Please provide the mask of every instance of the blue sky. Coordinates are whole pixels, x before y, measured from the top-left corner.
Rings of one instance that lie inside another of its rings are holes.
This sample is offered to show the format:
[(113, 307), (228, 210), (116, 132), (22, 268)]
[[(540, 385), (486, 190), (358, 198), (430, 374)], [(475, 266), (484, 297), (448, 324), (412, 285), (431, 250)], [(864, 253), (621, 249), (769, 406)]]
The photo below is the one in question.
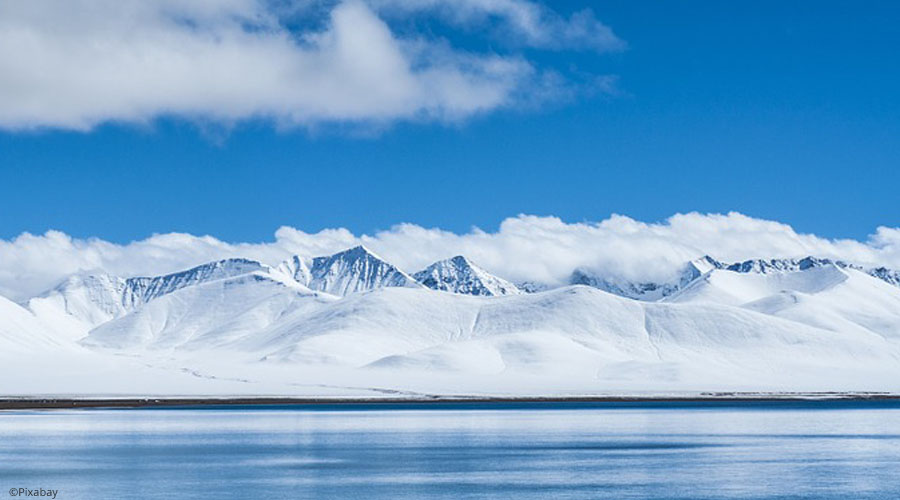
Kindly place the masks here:
[[(554, 98), (533, 100), (534, 86), (519, 92), (514, 103), (449, 117), (356, 119), (352, 126), (326, 117), (289, 124), (267, 118), (226, 120), (183, 112), (151, 114), (148, 120), (113, 117), (82, 126), (42, 124), (39, 112), (31, 126), (7, 125), (0, 133), (0, 238), (58, 229), (77, 237), (98, 237), (119, 243), (171, 231), (213, 235), (228, 241), (268, 241), (277, 227), (287, 225), (310, 231), (339, 226), (361, 234), (405, 222), (460, 232), (475, 226), (492, 231), (504, 218), (521, 213), (557, 216), (567, 221), (596, 221), (618, 212), (642, 221), (658, 221), (677, 213), (738, 211), (754, 217), (777, 220), (821, 236), (863, 239), (878, 226), (900, 226), (897, 198), (900, 181), (900, 33), (896, 28), (900, 6), (894, 2), (765, 2), (570, 2), (545, 3), (561, 20), (586, 7), (628, 47), (592, 49), (577, 41), (564, 48), (515, 37), (502, 30), (487, 38), (478, 31), (426, 17), (413, 25), (379, 13), (396, 33), (415, 29), (420, 36), (442, 37), (457, 51), (501, 54), (564, 79)], [(586, 80), (615, 76), (614, 88), (590, 88)], [(15, 87), (1, 85), (0, 92), (14, 99)]]

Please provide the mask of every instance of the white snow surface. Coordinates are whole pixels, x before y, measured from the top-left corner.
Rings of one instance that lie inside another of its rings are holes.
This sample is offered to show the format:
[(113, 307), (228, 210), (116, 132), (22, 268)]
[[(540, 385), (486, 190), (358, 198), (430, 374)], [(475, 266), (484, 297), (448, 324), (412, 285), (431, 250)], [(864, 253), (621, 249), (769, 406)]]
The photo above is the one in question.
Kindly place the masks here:
[(308, 286), (311, 278), (309, 269), (307, 265), (304, 261), (301, 256), (295, 255), (288, 260), (280, 264), (276, 269), (278, 271), (288, 276), (295, 281)]
[(0, 395), (136, 396), (141, 395), (277, 395), (343, 397), (454, 395), (562, 396), (711, 391), (877, 391), (900, 392), (900, 288), (869, 270), (824, 260), (760, 261), (727, 265), (708, 257), (686, 264), (682, 275), (653, 289), (672, 288), (656, 300), (618, 296), (597, 287), (574, 285), (526, 294), (461, 257), (439, 262), (412, 277), (360, 246), (331, 256), (312, 259), (310, 267), (298, 256), (275, 268), (241, 258), (221, 261), (162, 277), (122, 278), (102, 273), (74, 276), (57, 287), (20, 305), (0, 297)]

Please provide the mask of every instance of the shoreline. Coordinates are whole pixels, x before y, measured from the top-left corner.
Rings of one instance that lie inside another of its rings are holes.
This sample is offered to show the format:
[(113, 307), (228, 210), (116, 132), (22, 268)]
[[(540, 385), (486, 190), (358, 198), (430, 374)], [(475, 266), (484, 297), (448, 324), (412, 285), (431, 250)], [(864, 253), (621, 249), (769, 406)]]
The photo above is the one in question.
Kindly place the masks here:
[(7, 396), (0, 397), (0, 410), (103, 409), (181, 408), (202, 409), (233, 408), (238, 407), (263, 409), (288, 407), (311, 408), (328, 406), (374, 408), (381, 406), (419, 408), (447, 406), (493, 405), (501, 408), (505, 405), (514, 406), (569, 405), (650, 406), (654, 404), (677, 405), (725, 405), (797, 403), (808, 404), (844, 402), (849, 403), (900, 403), (900, 393), (863, 392), (757, 393), (735, 392), (709, 392), (681, 396), (664, 395), (526, 396), (464, 396), (388, 397), (356, 398), (252, 396), (194, 397), (177, 396), (137, 397), (26, 397)]

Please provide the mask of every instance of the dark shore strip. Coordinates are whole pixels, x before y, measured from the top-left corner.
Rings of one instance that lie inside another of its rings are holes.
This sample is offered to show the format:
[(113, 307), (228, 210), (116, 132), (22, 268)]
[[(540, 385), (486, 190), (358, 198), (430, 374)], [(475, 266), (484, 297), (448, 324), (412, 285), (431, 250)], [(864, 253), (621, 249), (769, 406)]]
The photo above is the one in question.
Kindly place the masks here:
[(455, 409), (492, 407), (500, 409), (504, 408), (579, 407), (628, 407), (651, 408), (655, 405), (666, 406), (716, 406), (791, 405), (814, 406), (826, 403), (863, 403), (867, 406), (880, 403), (890, 407), (900, 407), (900, 393), (855, 393), (833, 392), (797, 393), (712, 393), (684, 396), (583, 396), (561, 397), (524, 397), (438, 396), (395, 398), (339, 398), (255, 397), (165, 397), (143, 398), (42, 398), (12, 397), (0, 398), (0, 410), (83, 409), (174, 408), (212, 409), (242, 407), (246, 408), (275, 409), (296, 407), (350, 409), (393, 409), (450, 408)]

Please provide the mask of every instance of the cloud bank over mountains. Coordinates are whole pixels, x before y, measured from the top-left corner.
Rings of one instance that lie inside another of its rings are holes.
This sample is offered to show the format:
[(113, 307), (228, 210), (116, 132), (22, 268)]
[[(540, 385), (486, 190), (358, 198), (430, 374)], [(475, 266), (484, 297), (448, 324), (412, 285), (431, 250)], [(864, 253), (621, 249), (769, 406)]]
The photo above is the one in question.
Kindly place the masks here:
[[(62, 128), (87, 131), (102, 123), (146, 123), (164, 115), (227, 124), (250, 119), (269, 119), (281, 126), (310, 126), (332, 123), (379, 125), (401, 120), (453, 121), (498, 109), (570, 96), (573, 84), (563, 75), (528, 58), (521, 49), (618, 51), (626, 45), (589, 10), (581, 10), (567, 17), (529, 0), (411, 0), (274, 1), (260, 0), (75, 0), (67, 1), (0, 2), (0, 129)], [(449, 35), (434, 35), (435, 30), (414, 27), (420, 18), (447, 28)], [(608, 85), (610, 80), (597, 76), (592, 85)]]
[(645, 223), (618, 214), (597, 223), (567, 223), (558, 218), (522, 215), (504, 220), (494, 233), (475, 228), (462, 234), (405, 223), (370, 235), (356, 235), (345, 229), (327, 229), (313, 234), (289, 227), (278, 228), (273, 242), (251, 243), (228, 243), (210, 236), (197, 236), (179, 233), (160, 234), (124, 245), (97, 239), (76, 239), (56, 230), (40, 235), (25, 233), (11, 240), (0, 240), (0, 295), (19, 301), (50, 288), (69, 275), (101, 269), (123, 277), (162, 274), (229, 257), (244, 257), (275, 265), (295, 254), (306, 258), (327, 255), (362, 243), (405, 271), (413, 273), (438, 260), (462, 254), (497, 276), (516, 282), (527, 281), (561, 285), (577, 267), (633, 281), (667, 280), (675, 277), (685, 262), (707, 254), (728, 262), (759, 258), (798, 258), (811, 255), (865, 265), (900, 268), (900, 228), (879, 227), (866, 241), (826, 239), (812, 234), (799, 234), (787, 224), (754, 218), (737, 213), (721, 214), (677, 214), (659, 223)]

